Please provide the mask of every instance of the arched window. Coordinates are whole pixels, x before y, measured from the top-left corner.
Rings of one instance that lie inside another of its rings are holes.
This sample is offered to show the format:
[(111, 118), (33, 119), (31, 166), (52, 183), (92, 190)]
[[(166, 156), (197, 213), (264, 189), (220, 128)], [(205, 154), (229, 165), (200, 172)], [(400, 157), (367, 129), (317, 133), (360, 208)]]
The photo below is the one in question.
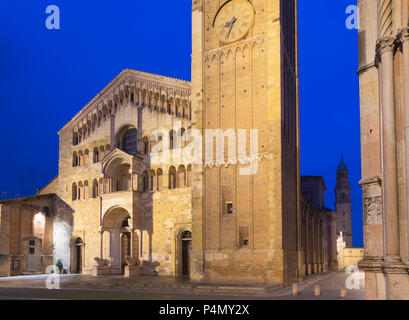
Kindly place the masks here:
[(89, 184), (87, 180), (84, 183), (84, 199), (88, 199), (89, 197)]
[(99, 193), (98, 190), (99, 192), (98, 187), (98, 182), (95, 178), (93, 181), (92, 196), (94, 198), (98, 197)]
[(81, 143), (83, 134), (82, 131), (81, 127), (78, 131), (78, 143)]
[(105, 147), (103, 146), (102, 145), (99, 149), (99, 157), (100, 161), (104, 159), (103, 158), (105, 157)]
[(177, 187), (176, 178), (176, 170), (173, 166), (169, 168), (169, 189), (175, 189)]
[(156, 172), (153, 170), (151, 170), (150, 175), (150, 191), (156, 191), (157, 189), (157, 183)]
[(78, 133), (76, 132), (74, 132), (73, 135), (73, 144), (74, 146), (78, 145), (79, 141), (78, 137)]
[(98, 120), (97, 121), (97, 116), (95, 113), (93, 116), (92, 126), (92, 130), (94, 131), (96, 127)]
[(345, 193), (342, 193), (342, 201), (345, 201), (346, 198)]
[(104, 105), (103, 110), (103, 116), (104, 122), (107, 118), (107, 107), (108, 106)]
[(131, 155), (137, 155), (137, 129), (135, 128), (131, 128), (126, 131), (123, 136), (122, 141), (122, 150), (127, 153)]
[(143, 192), (147, 192), (149, 189), (149, 176), (147, 171), (144, 171), (143, 174)]
[(72, 186), (72, 201), (73, 201), (77, 200), (77, 184), (74, 182)]
[(176, 99), (176, 107), (175, 105), (176, 112), (176, 116), (180, 117), (181, 115), (181, 110), (180, 99), (178, 99), (180, 98)]
[(166, 107), (167, 105), (167, 110), (166, 110), (168, 114), (171, 114), (171, 105), (169, 101), (165, 101)]
[(99, 151), (98, 147), (95, 147), (93, 151), (93, 162), (95, 163), (99, 162)]
[(88, 129), (87, 125), (84, 125), (83, 128), (83, 132), (84, 138), (85, 140), (88, 135)]
[(77, 199), (80, 200), (84, 198), (84, 188), (82, 182), (79, 182), (78, 187), (78, 194)]
[(175, 131), (173, 130), (172, 129), (169, 133), (169, 148), (170, 150), (174, 149), (175, 145), (175, 140), (174, 142), (175, 135)]
[(98, 190), (99, 195), (103, 194), (104, 193), (103, 190), (103, 181), (101, 177), (99, 180), (98, 187), (99, 185), (99, 192)]
[(183, 106), (183, 117), (187, 119), (189, 119), (189, 107), (188, 102), (187, 100), (183, 100), (182, 104)]
[(157, 190), (160, 191), (162, 190), (163, 184), (163, 173), (162, 169), (158, 169), (157, 172)]
[(74, 152), (73, 155), (72, 163), (73, 167), (77, 167), (78, 165), (78, 157), (77, 152)]
[(185, 167), (182, 165), (180, 165), (178, 169), (178, 187), (181, 188), (185, 188), (186, 186), (186, 174)]
[(111, 148), (109, 144), (105, 146), (105, 151), (107, 155), (109, 153)]
[(187, 187), (191, 187), (192, 185), (192, 165), (188, 165), (187, 168)]
[(89, 165), (89, 151), (87, 148), (84, 153), (84, 164), (85, 166)]
[(83, 151), (79, 151), (78, 156), (78, 164), (79, 166), (83, 166), (84, 164), (84, 156)]
[(143, 138), (144, 150), (144, 154), (147, 155), (149, 154), (149, 139), (146, 137)]
[(183, 148), (186, 146), (185, 131), (187, 131), (183, 128), (181, 128), (180, 131), (180, 147)]
[(98, 113), (98, 128), (101, 124), (102, 117), (102, 113), (100, 110)]
[(173, 115), (175, 114), (175, 105), (173, 97), (170, 97), (168, 102), (169, 104), (169, 113)]

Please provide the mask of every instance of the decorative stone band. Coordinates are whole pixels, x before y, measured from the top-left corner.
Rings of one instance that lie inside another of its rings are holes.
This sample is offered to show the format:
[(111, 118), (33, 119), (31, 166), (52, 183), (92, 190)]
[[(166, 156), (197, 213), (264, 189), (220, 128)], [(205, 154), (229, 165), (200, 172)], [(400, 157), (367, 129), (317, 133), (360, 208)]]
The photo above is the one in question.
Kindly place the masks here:
[(263, 158), (269, 159), (268, 154), (266, 153), (261, 153), (257, 154), (246, 156), (239, 157), (235, 158), (231, 158), (213, 161), (206, 161), (204, 164), (205, 169), (207, 167), (211, 168), (215, 166), (218, 167), (222, 166), (235, 165), (239, 163), (243, 165), (249, 164), (255, 161), (259, 161), (260, 162)]

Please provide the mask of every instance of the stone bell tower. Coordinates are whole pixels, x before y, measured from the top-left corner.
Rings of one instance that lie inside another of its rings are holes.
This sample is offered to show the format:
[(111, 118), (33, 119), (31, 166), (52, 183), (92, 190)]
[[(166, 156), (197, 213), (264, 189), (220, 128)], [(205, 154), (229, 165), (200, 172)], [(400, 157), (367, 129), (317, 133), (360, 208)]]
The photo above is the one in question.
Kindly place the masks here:
[(335, 191), (336, 202), (337, 222), (337, 232), (338, 236), (342, 231), (346, 243), (346, 247), (351, 248), (352, 246), (352, 231), (351, 208), (351, 200), (350, 196), (351, 188), (349, 181), (348, 173), (348, 169), (342, 156), (337, 172), (337, 181)]
[[(297, 0), (194, 0), (192, 7), (192, 91), (193, 127), (199, 129), (204, 137), (211, 129), (213, 133), (212, 139), (222, 142), (211, 147), (214, 157), (208, 158), (207, 150), (203, 150), (204, 165), (195, 165), (193, 175), (193, 201), (191, 278), (195, 280), (261, 282), (287, 284), (296, 281), (300, 269), (299, 260), (299, 142), (298, 109)], [(244, 157), (232, 158), (228, 148), (239, 149), (239, 131), (246, 134), (246, 152)], [(251, 130), (257, 131), (258, 136), (250, 137)]]

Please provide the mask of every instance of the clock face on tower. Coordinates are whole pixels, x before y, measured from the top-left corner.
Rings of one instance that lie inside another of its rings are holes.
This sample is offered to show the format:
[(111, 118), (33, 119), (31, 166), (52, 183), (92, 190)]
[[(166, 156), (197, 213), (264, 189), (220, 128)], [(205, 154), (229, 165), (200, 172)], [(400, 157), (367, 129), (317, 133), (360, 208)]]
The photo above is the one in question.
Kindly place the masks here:
[(255, 18), (255, 11), (252, 4), (247, 0), (230, 0), (223, 5), (219, 10), (214, 20), (213, 26), (218, 37), (222, 43), (229, 44), (240, 40), (247, 36), (253, 26)]

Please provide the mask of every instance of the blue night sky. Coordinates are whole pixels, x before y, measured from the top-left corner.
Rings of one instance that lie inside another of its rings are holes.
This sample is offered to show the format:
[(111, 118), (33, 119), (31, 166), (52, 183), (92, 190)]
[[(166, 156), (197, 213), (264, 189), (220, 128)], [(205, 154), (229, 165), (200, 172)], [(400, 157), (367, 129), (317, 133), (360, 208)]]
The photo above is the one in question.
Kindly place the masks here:
[[(130, 68), (190, 80), (191, 28), (191, 0), (175, 1), (136, 1), (132, 0), (94, 1), (27, 0), (23, 1), (3, 0), (0, 11), (0, 105), (2, 146), (0, 150), (0, 192), (7, 191), (8, 197), (32, 195), (37, 187), (42, 187), (58, 174), (58, 130), (123, 69)], [(361, 176), (360, 147), (359, 97), (357, 69), (358, 65), (357, 31), (345, 28), (346, 6), (356, 4), (356, 0), (299, 0), (300, 119), (301, 123), (301, 173), (305, 175), (323, 175), (327, 186), (326, 207), (335, 208), (334, 192), (337, 167), (342, 153), (351, 173), (354, 246), (362, 246), (362, 223), (361, 192), (358, 183)], [(45, 10), (48, 5), (58, 5), (61, 11), (61, 30), (47, 30), (45, 26), (46, 17)]]

